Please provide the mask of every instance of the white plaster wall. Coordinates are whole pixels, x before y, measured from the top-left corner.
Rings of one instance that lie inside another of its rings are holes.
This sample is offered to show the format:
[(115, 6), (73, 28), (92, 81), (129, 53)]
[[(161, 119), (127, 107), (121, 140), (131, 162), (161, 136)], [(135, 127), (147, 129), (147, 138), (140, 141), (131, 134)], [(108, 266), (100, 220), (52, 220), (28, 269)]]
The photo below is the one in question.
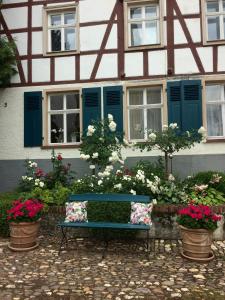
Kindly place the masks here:
[(98, 26), (94, 26), (82, 27), (80, 29), (80, 49), (81, 51), (96, 50), (100, 48), (103, 38), (106, 29), (106, 25), (96, 25)]
[(218, 49), (218, 71), (225, 71), (225, 46), (219, 46)]
[(2, 2), (3, 4), (7, 4), (18, 3), (26, 2), (29, 0), (3, 0)]
[(15, 74), (15, 75), (11, 77), (10, 82), (13, 83), (20, 83), (21, 82), (20, 79), (17, 66), (15, 66), (15, 68), (17, 72), (17, 74)]
[(42, 27), (42, 6), (40, 5), (36, 5), (32, 7), (32, 26), (35, 27)]
[(134, 76), (142, 76), (143, 74), (143, 53), (141, 52), (136, 52), (134, 53), (125, 53), (125, 73), (127, 77)]
[(16, 34), (12, 34), (12, 36), (14, 40), (16, 43), (18, 51), (20, 55), (27, 55), (27, 33), (14, 33)]
[(199, 13), (200, 10), (199, 3), (201, 1), (197, 0), (176, 0), (178, 5), (180, 9), (182, 14), (192, 14), (197, 13), (195, 14)]
[(175, 74), (190, 74), (199, 72), (198, 68), (195, 61), (191, 51), (191, 50), (187, 48), (185, 49), (176, 49), (175, 52)]
[(112, 29), (109, 36), (106, 46), (106, 49), (114, 49), (118, 47), (117, 44), (117, 26), (115, 23), (112, 27)]
[(50, 79), (50, 59), (48, 58), (45, 58), (41, 59), (33, 59), (32, 62), (32, 78), (33, 82), (42, 82), (49, 81)]
[(177, 44), (182, 44), (187, 43), (187, 40), (184, 34), (184, 32), (181, 26), (179, 21), (177, 20), (175, 20), (174, 23), (174, 43)]
[(75, 80), (75, 57), (73, 56), (69, 56), (71, 57), (63, 57), (55, 58), (55, 79), (56, 81), (69, 80)]
[(98, 55), (84, 55), (80, 57), (80, 78), (83, 79), (89, 79), (91, 75), (93, 69), (97, 56)]
[(19, 7), (17, 8), (3, 9), (1, 10), (4, 18), (6, 22), (9, 29), (23, 28), (27, 28), (27, 7)]
[(96, 78), (110, 78), (117, 77), (118, 75), (118, 67), (117, 54), (104, 54), (102, 57), (98, 70), (96, 76)]
[[(21, 62), (25, 78), (25, 81), (27, 81), (28, 77), (28, 71), (27, 64), (27, 60), (21, 60)], [(12, 77), (10, 81), (12, 83), (19, 83), (21, 82), (20, 78), (19, 73), (18, 73)], [(16, 67), (17, 73), (18, 71), (18, 69), (16, 65)]]
[(148, 52), (149, 70), (149, 75), (165, 75), (167, 72), (167, 51), (165, 50), (160, 50), (158, 51), (150, 51)]
[[(116, 2), (116, 0), (94, 0), (96, 1), (90, 0), (86, 0), (84, 1), (80, 1), (79, 5), (80, 15), (80, 22), (87, 22), (105, 20), (109, 20), (114, 7)], [(97, 8), (101, 8), (102, 9), (97, 9)]]
[(212, 47), (200, 47), (202, 48), (197, 48), (198, 53), (200, 57), (201, 61), (206, 72), (213, 72), (213, 52)]
[(186, 19), (185, 21), (187, 25), (189, 31), (191, 35), (193, 42), (200, 42), (201, 40), (201, 24), (200, 19)]
[(43, 35), (41, 31), (40, 32), (36, 31), (38, 32), (32, 32), (32, 54), (42, 54), (43, 52)]

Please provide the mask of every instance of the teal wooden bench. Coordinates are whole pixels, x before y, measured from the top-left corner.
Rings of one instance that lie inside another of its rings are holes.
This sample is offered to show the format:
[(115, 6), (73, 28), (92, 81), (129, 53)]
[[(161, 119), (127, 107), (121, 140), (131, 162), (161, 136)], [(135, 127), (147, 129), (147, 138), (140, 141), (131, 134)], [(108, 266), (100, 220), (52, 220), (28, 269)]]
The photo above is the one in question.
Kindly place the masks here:
[[(146, 231), (146, 242), (147, 254), (149, 251), (149, 235), (150, 225), (140, 224), (121, 223), (103, 222), (62, 222), (58, 224), (61, 229), (62, 235), (58, 253), (60, 254), (63, 245), (65, 242), (68, 249), (68, 245), (67, 230), (69, 228), (77, 228), (98, 229), (106, 229), (133, 230)], [(88, 193), (90, 194), (82, 194), (70, 195), (67, 202), (80, 202), (84, 201), (93, 202), (91, 201), (100, 202), (127, 202), (146, 203), (151, 203), (151, 200), (149, 196), (136, 195), (126, 194), (94, 194)], [(108, 239), (105, 239), (106, 246), (103, 252), (103, 259), (108, 246)]]

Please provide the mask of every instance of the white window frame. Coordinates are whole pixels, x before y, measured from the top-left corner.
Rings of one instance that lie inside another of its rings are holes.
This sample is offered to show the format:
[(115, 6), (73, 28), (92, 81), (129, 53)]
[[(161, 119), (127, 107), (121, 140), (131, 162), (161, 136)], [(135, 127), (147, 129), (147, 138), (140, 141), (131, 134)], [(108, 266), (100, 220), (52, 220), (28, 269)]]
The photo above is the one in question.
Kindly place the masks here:
[[(161, 0), (142, 0), (144, 1), (136, 0), (124, 0), (124, 14), (125, 42), (125, 50), (130, 51), (138, 49), (158, 48), (162, 48), (163, 46), (163, 1)], [(144, 44), (133, 46), (131, 44), (131, 24), (134, 23), (142, 23), (144, 26), (143, 28), (145, 29), (145, 23), (151, 21), (155, 21), (153, 20), (157, 21), (157, 39), (158, 37), (157, 43), (153, 44)], [(144, 8), (147, 6), (157, 6), (157, 17), (145, 18), (144, 17)], [(142, 10), (142, 18), (138, 19), (131, 19), (130, 16), (130, 9), (132, 8), (136, 8), (141, 6)]]
[[(218, 0), (219, 2), (219, 11), (217, 12), (207, 12), (207, 3), (212, 1), (214, 0), (202, 0), (203, 14), (203, 20), (206, 20), (202, 23), (206, 24), (203, 27), (203, 32), (204, 44), (218, 44), (225, 43), (225, 36), (224, 27), (223, 18), (225, 18), (225, 12), (223, 9), (223, 0)], [(220, 37), (219, 39), (209, 40), (208, 33), (208, 17), (219, 17), (220, 31)]]
[[(72, 53), (77, 53), (80, 51), (79, 38), (79, 8), (77, 4), (73, 5), (56, 6), (52, 7), (53, 6), (45, 7), (43, 9), (43, 52), (44, 56), (52, 56), (69, 55)], [(68, 14), (66, 13), (74, 13), (75, 15), (75, 21), (74, 25), (70, 24), (63, 24), (53, 26), (51, 26), (51, 16), (54, 15), (61, 15), (61, 22), (63, 19), (63, 23), (64, 23), (64, 14)], [(65, 39), (64, 28), (74, 28), (75, 30), (75, 49), (67, 50), (65, 50)], [(52, 51), (51, 38), (51, 29), (61, 29), (61, 50), (59, 51)]]
[[(48, 93), (47, 98), (48, 96), (47, 107), (47, 125), (48, 123), (47, 130), (47, 141), (49, 145), (79, 145), (81, 142), (81, 131), (82, 129), (81, 124), (82, 120), (81, 107), (81, 97), (80, 92), (81, 91), (77, 90), (61, 92), (53, 93), (55, 92)], [(79, 113), (80, 117), (80, 141), (78, 142), (67, 142), (67, 122), (66, 118), (67, 114), (71, 114), (72, 113)], [(63, 115), (63, 142), (61, 143), (52, 143), (51, 140), (51, 115), (57, 115), (55, 114), (62, 115)], [(79, 109), (67, 109), (66, 106), (66, 95), (70, 94), (68, 95), (74, 94), (78, 94), (79, 96)], [(58, 95), (63, 95), (63, 110), (51, 110), (50, 107), (50, 101), (51, 103), (50, 97), (53, 96), (60, 96)]]
[[(223, 134), (222, 136), (209, 136), (208, 134), (208, 139), (224, 139), (225, 137), (225, 93), (224, 89), (225, 87), (225, 83), (220, 83), (214, 82), (216, 83), (210, 83), (206, 84), (206, 89), (207, 91), (207, 86), (220, 86), (220, 90), (221, 100), (211, 101), (207, 101), (207, 94), (206, 97), (206, 123), (207, 121), (207, 106), (208, 104), (213, 105), (218, 105), (218, 104), (222, 106), (222, 110)], [(208, 122), (207, 124), (207, 129), (208, 127)]]
[[(163, 116), (163, 87), (162, 85), (158, 85), (154, 86), (155, 85), (149, 85), (151, 86), (129, 87), (127, 90), (127, 95), (128, 99), (127, 106), (128, 126), (128, 140), (133, 141), (143, 141), (147, 140), (147, 110), (150, 109), (160, 108), (161, 110), (161, 124), (163, 128), (164, 117)], [(130, 111), (137, 109), (143, 109), (144, 111), (144, 139), (131, 139), (130, 128)], [(147, 90), (153, 88), (157, 88), (155, 87), (159, 87), (161, 91), (161, 103), (153, 104), (147, 104)], [(141, 105), (130, 105), (130, 91), (133, 90), (142, 90), (143, 92), (143, 104)]]

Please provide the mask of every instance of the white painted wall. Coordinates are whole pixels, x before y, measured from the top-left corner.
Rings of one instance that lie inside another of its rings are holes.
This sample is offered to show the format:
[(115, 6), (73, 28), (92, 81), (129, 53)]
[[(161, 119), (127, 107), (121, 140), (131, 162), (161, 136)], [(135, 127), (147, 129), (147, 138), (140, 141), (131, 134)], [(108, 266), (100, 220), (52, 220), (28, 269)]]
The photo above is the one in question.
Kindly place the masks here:
[(59, 57), (55, 59), (55, 79), (56, 81), (71, 80), (75, 80), (75, 58), (74, 56), (70, 56), (68, 57)]
[(33, 82), (42, 82), (49, 81), (50, 79), (50, 59), (48, 58), (45, 58), (41, 59), (33, 59), (32, 62), (32, 78)]
[(192, 14), (197, 13), (195, 14), (199, 13), (200, 9), (199, 5), (200, 1), (198, 0), (189, 0), (191, 1), (183, 0), (176, 0), (178, 5), (180, 9), (182, 14)]
[(188, 49), (176, 49), (175, 52), (175, 74), (187, 74), (198, 73), (199, 71), (193, 56), (191, 50), (187, 48)]
[(16, 33), (12, 34), (13, 38), (16, 43), (18, 51), (20, 55), (27, 55), (27, 33)]
[(137, 52), (133, 53), (126, 53), (125, 56), (125, 73), (127, 77), (134, 76), (142, 76), (143, 74), (143, 53), (141, 52)]
[(42, 32), (38, 31), (36, 32), (32, 32), (32, 53), (35, 54), (42, 54), (43, 52), (43, 36)]
[(219, 46), (218, 49), (218, 71), (225, 71), (225, 46)]
[(99, 67), (98, 72), (97, 70), (96, 78), (110, 78), (117, 77), (118, 75), (118, 67), (117, 58), (117, 54), (104, 54), (102, 57)]
[(42, 10), (43, 6), (41, 5), (36, 5), (32, 7), (32, 26), (35, 27), (42, 27)]
[(86, 0), (84, 1), (80, 1), (79, 9), (80, 11), (80, 22), (90, 22), (102, 20), (107, 20), (110, 18), (114, 5), (115, 7), (116, 0), (94, 0), (96, 1), (90, 0)]
[(91, 73), (93, 69), (97, 56), (98, 55), (82, 55), (80, 58), (80, 78), (83, 79), (89, 79), (91, 77)]
[(19, 8), (3, 9), (1, 11), (9, 29), (26, 28), (27, 26), (27, 7), (17, 7)]
[(149, 75), (165, 75), (167, 72), (167, 51), (165, 50), (159, 50), (157, 51), (150, 51), (148, 52), (149, 70)]
[(213, 51), (212, 47), (201, 47), (196, 49), (199, 55), (202, 62), (204, 68), (206, 72), (213, 72)]

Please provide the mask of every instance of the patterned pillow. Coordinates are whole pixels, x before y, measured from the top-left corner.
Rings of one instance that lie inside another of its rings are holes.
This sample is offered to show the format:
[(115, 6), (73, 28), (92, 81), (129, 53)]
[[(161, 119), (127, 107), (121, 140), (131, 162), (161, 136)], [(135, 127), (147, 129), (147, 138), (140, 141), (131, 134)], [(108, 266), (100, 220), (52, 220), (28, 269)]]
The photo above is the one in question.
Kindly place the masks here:
[(87, 201), (83, 201), (85, 202), (67, 202), (66, 205), (66, 215), (65, 222), (88, 222), (87, 215), (87, 211), (86, 207), (87, 205)]
[(152, 224), (151, 219), (151, 213), (153, 208), (153, 204), (152, 203), (148, 204), (142, 203), (138, 203), (132, 202), (131, 205), (131, 215), (130, 220), (131, 224), (141, 224), (150, 225)]

